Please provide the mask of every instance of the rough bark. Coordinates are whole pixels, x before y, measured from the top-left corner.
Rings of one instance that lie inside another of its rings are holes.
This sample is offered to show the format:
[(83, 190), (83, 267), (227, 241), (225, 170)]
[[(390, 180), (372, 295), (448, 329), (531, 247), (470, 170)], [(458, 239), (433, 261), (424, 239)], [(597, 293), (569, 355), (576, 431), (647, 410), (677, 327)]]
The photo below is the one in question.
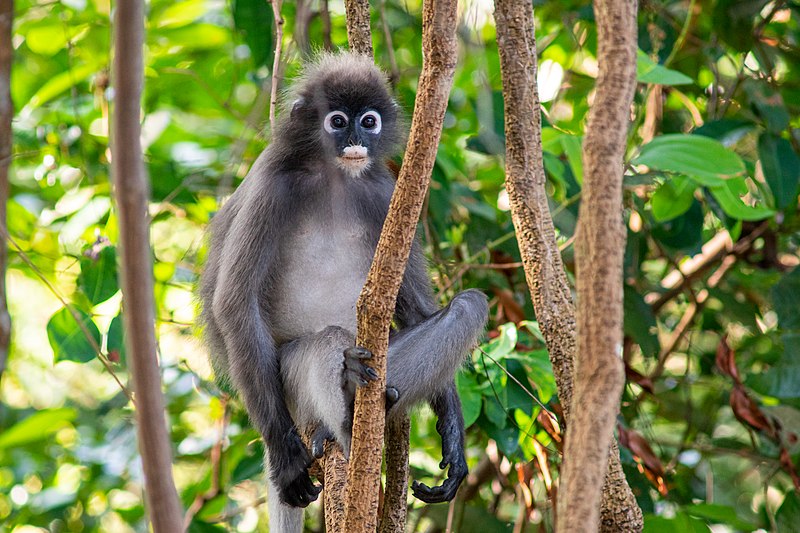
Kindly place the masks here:
[(112, 137), (112, 171), (120, 226), (121, 272), (127, 347), (136, 399), (136, 412), (139, 448), (142, 460), (145, 480), (145, 493), (149, 516), (155, 532), (172, 533), (182, 531), (182, 516), (172, 474), (170, 442), (165, 417), (160, 375), (156, 352), (152, 267), (147, 212), (149, 191), (144, 169), (140, 141), (140, 103), (143, 81), (143, 39), (144, 35), (143, 4), (142, 0), (127, 0), (116, 5), (114, 25), (115, 33), (115, 51), (113, 65), (115, 96)]
[(407, 510), (408, 475), (409, 471), (408, 459), (410, 435), (410, 420), (408, 416), (401, 416), (387, 424), (385, 433), (386, 449), (386, 482), (385, 495), (379, 529), (379, 533), (403, 533), (405, 529)]
[[(505, 107), (506, 160), (506, 184), (516, 233), (525, 273), (536, 315), (550, 355), (565, 420), (569, 422), (572, 397), (576, 333), (575, 310), (549, 210), (545, 188), (546, 180), (542, 158), (540, 105), (536, 83), (537, 59), (532, 6), (531, 1), (497, 0), (495, 14)], [(614, 442), (604, 486), (602, 507), (603, 531), (614, 532), (641, 531), (643, 526), (641, 514), (620, 465), (618, 451)]]
[(598, 75), (595, 98), (589, 113), (583, 149), (584, 179), (575, 246), (576, 265), (578, 350), (570, 421), (567, 430), (558, 506), (558, 531), (570, 532), (597, 531), (599, 526), (603, 476), (607, 466), (624, 378), (622, 355), (623, 297), (623, 263), (625, 240), (625, 229), (622, 218), (622, 190), (623, 164), (632, 99), (635, 86), (637, 39), (636, 0), (595, 0), (594, 7), (598, 36)]
[(325, 444), (325, 453), (323, 461), (324, 477), (324, 489), (323, 493), (324, 503), (326, 532), (331, 533), (341, 532), (344, 522), (344, 496), (347, 478), (348, 464), (340, 444), (334, 442), (330, 442)]
[(373, 51), (371, 35), (370, 16), (370, 8), (368, 0), (345, 0), (345, 9), (347, 24), (348, 43), (351, 50), (357, 53), (373, 57)]
[[(12, 129), (13, 107), (10, 93), (11, 69), (13, 57), (12, 34), (14, 7), (14, 0), (1, 0), (0, 5), (0, 235), (7, 236), (7, 203), (9, 196), (9, 184), (8, 177), (12, 151)], [(7, 305), (6, 290), (7, 247), (4, 241), (0, 247), (0, 379), (5, 369), (9, 352), (11, 336), (11, 321)]]
[(372, 363), (380, 378), (359, 390), (356, 397), (350, 462), (359, 468), (351, 468), (348, 477), (344, 532), (374, 532), (377, 525), (377, 509), (380, 478), (381, 451), (384, 429), (385, 372), (390, 322), (394, 313), (396, 299), (428, 186), (436, 154), (457, 59), (456, 25), (457, 21), (456, 0), (426, 0), (423, 5), (422, 28), (423, 65), (406, 152), (372, 265), (357, 305), (358, 325), (357, 343), (374, 352)]

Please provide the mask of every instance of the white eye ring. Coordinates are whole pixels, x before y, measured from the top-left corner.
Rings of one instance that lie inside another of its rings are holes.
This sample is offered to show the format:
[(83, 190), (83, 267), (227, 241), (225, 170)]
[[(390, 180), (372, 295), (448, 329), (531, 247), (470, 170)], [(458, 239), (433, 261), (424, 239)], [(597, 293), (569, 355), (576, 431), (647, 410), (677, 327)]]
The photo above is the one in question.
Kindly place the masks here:
[[(381, 132), (382, 124), (381, 117), (379, 113), (375, 111), (369, 111), (363, 114), (359, 121), (362, 127), (368, 132), (373, 134), (377, 134)], [(363, 121), (368, 117), (374, 118), (375, 123), (373, 127), (369, 128), (363, 125)]]
[[(329, 112), (325, 117), (323, 124), (325, 131), (332, 134), (339, 129), (346, 127), (349, 121), (348, 120), (347, 115), (342, 112), (337, 110)], [(335, 127), (332, 123), (334, 118), (340, 118), (344, 119), (344, 125), (340, 128)]]

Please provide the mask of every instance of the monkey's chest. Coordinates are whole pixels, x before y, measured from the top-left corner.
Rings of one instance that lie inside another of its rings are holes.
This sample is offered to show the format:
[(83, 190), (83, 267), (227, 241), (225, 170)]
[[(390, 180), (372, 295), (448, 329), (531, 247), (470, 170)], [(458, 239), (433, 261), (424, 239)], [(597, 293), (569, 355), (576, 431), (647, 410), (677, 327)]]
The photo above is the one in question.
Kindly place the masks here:
[(355, 305), (365, 281), (372, 256), (371, 251), (365, 249), (359, 228), (330, 226), (301, 229), (281, 251), (281, 266), (270, 303), (273, 333), (278, 341), (284, 341), (320, 331), (329, 326), (340, 326), (352, 332), (356, 330), (356, 314)]

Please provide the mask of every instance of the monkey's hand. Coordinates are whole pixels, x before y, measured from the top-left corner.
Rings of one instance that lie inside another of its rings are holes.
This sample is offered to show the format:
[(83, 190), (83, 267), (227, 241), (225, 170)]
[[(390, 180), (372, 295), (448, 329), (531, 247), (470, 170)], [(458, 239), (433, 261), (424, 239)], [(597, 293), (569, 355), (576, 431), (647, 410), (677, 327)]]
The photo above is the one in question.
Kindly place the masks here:
[(292, 429), (268, 446), (269, 459), (272, 480), (278, 488), (281, 501), (288, 505), (296, 507), (306, 507), (317, 498), (323, 487), (313, 485), (307, 469), (314, 461), (303, 443), (296, 429)]
[[(364, 361), (372, 358), (373, 354), (365, 348), (358, 346), (354, 346), (344, 350), (344, 370), (343, 374), (345, 389), (348, 393), (348, 400), (351, 404), (355, 396), (355, 391), (356, 387), (364, 386), (370, 381), (378, 380), (378, 375), (375, 370), (365, 364)], [(395, 387), (387, 385), (385, 394), (386, 400), (386, 410), (389, 411), (398, 401), (400, 396), (399, 392)]]

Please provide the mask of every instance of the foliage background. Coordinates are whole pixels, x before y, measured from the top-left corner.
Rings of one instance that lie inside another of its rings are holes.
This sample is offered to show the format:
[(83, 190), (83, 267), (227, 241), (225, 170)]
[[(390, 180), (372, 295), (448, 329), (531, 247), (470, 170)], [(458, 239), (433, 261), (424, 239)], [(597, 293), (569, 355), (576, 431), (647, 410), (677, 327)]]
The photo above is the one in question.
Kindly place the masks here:
[[(641, 1), (639, 79), (626, 164), (625, 217), (627, 224), (624, 357), (629, 375), (617, 431), (629, 480), (646, 515), (646, 531), (799, 531), (800, 295), (798, 192), (800, 181), (800, 3), (754, 0)], [(0, 526), (5, 531), (142, 531), (146, 530), (131, 405), (100, 357), (107, 360), (120, 382), (127, 383), (116, 272), (117, 225), (109, 187), (109, 110), (114, 94), (109, 78), (112, 5), (106, 0), (16, 1), (12, 94), (16, 109), (8, 226), (10, 307), (14, 324), (12, 351), (0, 387)], [(265, 0), (153, 0), (148, 4), (143, 139), (153, 195), (151, 207), (159, 340), (179, 494), (193, 514), (192, 531), (266, 531), (260, 444), (240, 405), (217, 389), (196, 331), (193, 288), (204, 254), (203, 227), (268, 141), (267, 105), (273, 56), (272, 12)], [(526, 289), (503, 187), (502, 93), (490, 2), (474, 0), (461, 5), (460, 59), (421, 231), (442, 302), (467, 285), (479, 287), (492, 298), (492, 320), (483, 351), (476, 351), (458, 378), (468, 428), (468, 456), (472, 472), (452, 510), (455, 531), (551, 530), (562, 432), (548, 413), (559, 413), (552, 374)], [(581, 180), (580, 144), (597, 68), (593, 14), (585, 1), (535, 2), (543, 106), (545, 163), (561, 250), (570, 269)], [(376, 60), (392, 74), (398, 98), (410, 115), (420, 64), (420, 1), (378, 0), (372, 4)], [(293, 76), (307, 47), (321, 49), (327, 38), (319, 1), (286, 2), (285, 76)], [(438, 477), (439, 444), (430, 410), (416, 412), (412, 432), (412, 477), (431, 483)], [(410, 502), (409, 530), (438, 531), (446, 527), (448, 507)], [(347, 46), (342, 2), (330, 1), (331, 41), (335, 47)], [(320, 508), (313, 505), (307, 519), (308, 530), (321, 530)]]

